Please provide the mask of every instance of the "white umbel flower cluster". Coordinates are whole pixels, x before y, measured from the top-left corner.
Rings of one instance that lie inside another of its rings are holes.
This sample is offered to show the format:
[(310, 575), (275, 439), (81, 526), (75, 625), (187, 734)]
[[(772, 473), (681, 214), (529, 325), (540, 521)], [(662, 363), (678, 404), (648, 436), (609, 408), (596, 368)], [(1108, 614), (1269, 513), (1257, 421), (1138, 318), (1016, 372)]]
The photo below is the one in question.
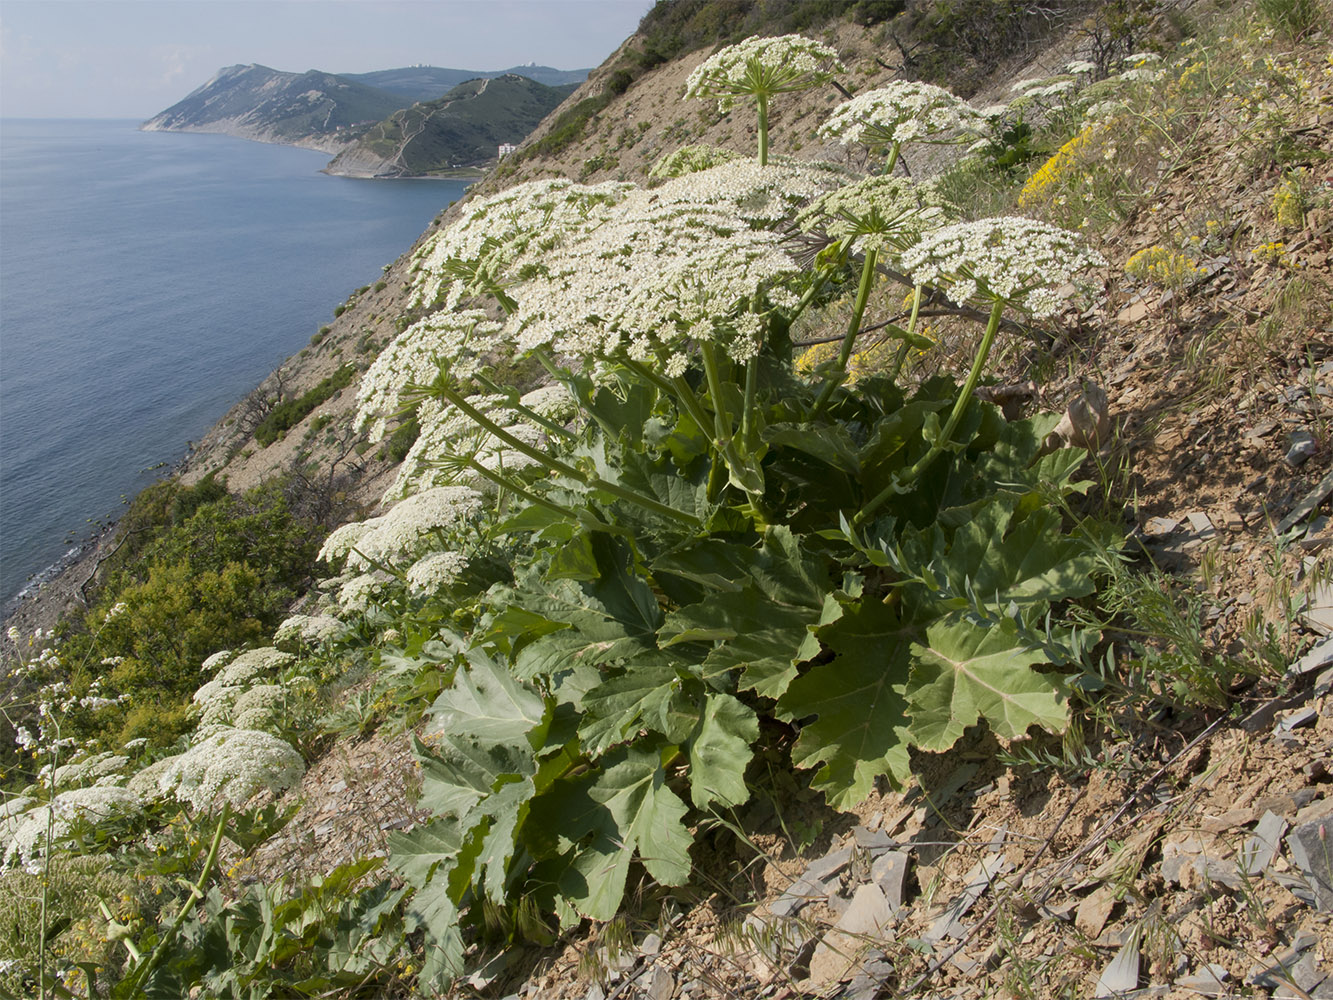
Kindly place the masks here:
[(792, 212), (811, 199), (836, 188), (847, 181), (849, 175), (841, 166), (827, 163), (801, 163), (781, 157), (762, 167), (752, 159), (734, 160), (676, 178), (654, 189), (649, 197), (659, 206), (671, 205), (717, 207), (755, 225), (771, 226), (789, 219)]
[(946, 285), (951, 299), (960, 304), (975, 300), (991, 304), (1000, 299), (1039, 318), (1053, 314), (1060, 304), (1055, 290), (1070, 283), (1080, 272), (1107, 263), (1101, 255), (1084, 245), (1078, 235), (1045, 223), (1021, 217), (1002, 217), (946, 226), (924, 237), (922, 241), (902, 254), (902, 263), (916, 284)]
[(595, 359), (626, 354), (634, 360), (665, 365), (696, 341), (713, 340), (741, 362), (754, 352), (734, 319), (755, 291), (796, 273), (798, 267), (781, 249), (777, 234), (752, 228), (734, 211), (720, 205), (691, 203), (671, 197), (668, 187), (704, 177), (711, 171), (682, 178), (654, 191), (637, 193), (622, 203), (616, 216), (594, 230), (575, 234), (547, 258), (548, 273), (522, 286), (520, 304), (510, 322), (521, 352), (545, 346), (589, 366)]
[(414, 594), (428, 594), (449, 587), (468, 566), (468, 558), (464, 553), (451, 551), (438, 551), (427, 555), (412, 565), (407, 572), (406, 577), (409, 588)]
[(128, 756), (115, 754), (111, 752), (103, 752), (57, 767), (52, 777), (52, 786), (57, 789), (96, 784), (121, 784), (124, 780), (122, 773), (129, 760)]
[(691, 98), (718, 99), (720, 111), (728, 112), (736, 98), (763, 93), (769, 95), (805, 89), (830, 79), (833, 73), (846, 71), (835, 50), (798, 34), (775, 37), (753, 37), (720, 50), (697, 67), (687, 80), (685, 96)]
[(286, 619), (278, 627), (274, 635), (274, 642), (281, 645), (292, 644), (301, 644), (316, 645), (336, 638), (346, 631), (346, 625), (338, 619), (327, 615), (312, 615), (297, 614)]
[(159, 790), (202, 810), (214, 809), (226, 803), (240, 810), (263, 790), (276, 794), (299, 781), (306, 770), (300, 754), (287, 743), (267, 732), (228, 728), (213, 733), (182, 754), (170, 759), (172, 763), (163, 770), (158, 779)]
[(855, 238), (860, 249), (900, 251), (916, 242), (923, 234), (944, 224), (950, 216), (946, 202), (934, 184), (918, 185), (904, 178), (879, 175), (865, 178), (823, 196), (809, 206), (796, 217), (797, 227), (806, 232), (817, 228), (833, 239)]
[(4, 865), (19, 864), (29, 869), (45, 850), (48, 822), (53, 843), (64, 839), (79, 826), (85, 824), (94, 825), (114, 819), (134, 816), (142, 812), (143, 805), (139, 796), (129, 789), (115, 786), (94, 786), (61, 792), (49, 804), (27, 811), (16, 822), (4, 855)]
[(412, 305), (440, 304), (452, 310), (466, 297), (484, 289), (487, 282), (503, 283), (505, 276), (517, 270), (525, 260), (541, 256), (566, 228), (594, 223), (600, 214), (635, 186), (615, 181), (591, 186), (576, 184), (562, 178), (522, 183), (493, 196), (467, 205), (460, 219), (428, 240), (416, 254), (418, 268)]
[(714, 167), (724, 163), (743, 158), (741, 153), (730, 149), (704, 144), (695, 144), (685, 146), (665, 154), (656, 161), (647, 173), (651, 179), (663, 179), (674, 178)]
[(396, 505), (386, 515), (373, 519), (374, 529), (360, 537), (356, 550), (349, 554), (347, 565), (349, 569), (369, 569), (375, 562), (391, 567), (413, 562), (421, 554), (423, 546), (430, 547), (440, 533), (450, 534), (463, 528), (481, 513), (483, 497), (479, 492), (467, 486), (443, 486), (433, 488), (410, 496)]
[(819, 129), (819, 134), (847, 145), (854, 143), (873, 147), (912, 142), (952, 142), (959, 138), (959, 133), (968, 133), (984, 128), (985, 118), (969, 104), (943, 88), (923, 82), (900, 80), (857, 96), (839, 105)]
[(412, 385), (429, 385), (438, 375), (443, 364), (456, 377), (472, 374), (482, 356), (496, 351), (495, 338), (501, 328), (480, 310), (465, 310), (457, 312), (437, 312), (409, 326), (384, 349), (362, 378), (357, 393), (358, 408), (356, 422), (358, 427), (370, 426), (369, 439), (376, 442), (385, 436), (388, 418), (400, 409), (402, 394)]
[(271, 647), (263, 647), (241, 653), (211, 680), (196, 690), (192, 700), (201, 712), (201, 728), (206, 730), (217, 726), (236, 725), (239, 699), (256, 686), (269, 686), (279, 671), (294, 662), (294, 656)]

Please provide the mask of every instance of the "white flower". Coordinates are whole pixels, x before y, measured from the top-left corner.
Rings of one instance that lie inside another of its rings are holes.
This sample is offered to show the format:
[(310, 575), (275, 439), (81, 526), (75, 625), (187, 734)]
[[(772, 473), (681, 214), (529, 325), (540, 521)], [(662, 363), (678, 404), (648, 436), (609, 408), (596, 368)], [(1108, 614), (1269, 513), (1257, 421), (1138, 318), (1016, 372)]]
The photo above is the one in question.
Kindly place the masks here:
[(592, 186), (578, 185), (562, 178), (519, 184), (491, 197), (465, 204), (459, 220), (430, 238), (415, 255), (417, 269), (412, 306), (438, 304), (451, 311), (468, 295), (488, 294), (528, 263), (535, 261), (567, 227), (591, 224), (634, 185), (614, 181)]
[(345, 557), (356, 547), (363, 536), (374, 530), (379, 521), (378, 517), (366, 520), (345, 524), (334, 530), (326, 539), (318, 555), (317, 559), (330, 563), (334, 563)]
[(547, 257), (547, 272), (515, 290), (520, 302), (508, 325), (522, 351), (545, 347), (591, 367), (596, 360), (628, 353), (634, 342), (641, 357), (646, 349), (661, 364), (693, 342), (712, 339), (730, 352), (736, 331), (731, 317), (742, 311), (755, 292), (797, 272), (796, 264), (784, 251), (777, 233), (752, 228), (727, 196), (715, 200), (688, 187), (707, 182), (714, 171), (729, 171), (727, 166), (677, 179), (651, 192), (637, 192), (621, 203), (613, 217), (596, 229), (570, 237)]
[(237, 654), (233, 651), (224, 649), (214, 653), (205, 659), (201, 665), (201, 672), (211, 673), (230, 661)]
[(121, 601), (114, 604), (107, 612), (104, 619), (104, 623), (109, 623), (126, 612), (128, 608), (127, 602)]
[(439, 375), (442, 366), (457, 377), (459, 360), (494, 353), (500, 325), (489, 320), (482, 310), (468, 310), (460, 312), (444, 312), (433, 314), (408, 327), (383, 350), (362, 378), (357, 393), (358, 408), (356, 422), (358, 427), (370, 427), (369, 436), (373, 442), (385, 437), (387, 418), (400, 409), (402, 396), (409, 386), (427, 386)]
[(857, 96), (839, 105), (818, 130), (821, 135), (839, 140), (844, 146), (853, 143), (871, 146), (882, 146), (911, 139), (935, 142), (954, 142), (959, 138), (951, 133), (976, 130), (986, 121), (980, 112), (947, 90), (924, 82), (899, 80)]
[(742, 154), (734, 150), (703, 144), (685, 146), (665, 154), (650, 168), (648, 174), (649, 178), (673, 178), (713, 167), (726, 162), (743, 158)]
[(960, 303), (977, 298), (989, 303), (1000, 299), (1039, 317), (1052, 314), (1058, 303), (1051, 291), (1070, 283), (1076, 275), (1090, 267), (1106, 265), (1101, 255), (1083, 245), (1077, 234), (1027, 218), (1005, 217), (951, 225), (924, 236), (920, 242), (902, 253), (902, 264), (916, 283), (948, 285), (952, 299)]
[(286, 693), (283, 686), (275, 684), (262, 684), (250, 688), (238, 696), (232, 708), (230, 723), (238, 729), (247, 730), (269, 730), (274, 724), (284, 707)]
[(142, 811), (142, 800), (130, 789), (112, 786), (94, 786), (61, 792), (47, 805), (26, 811), (15, 827), (4, 855), (4, 865), (16, 862), (27, 867), (44, 852), (49, 822), (52, 843), (64, 840), (78, 825), (99, 823), (115, 818), (136, 815)]
[(846, 72), (835, 50), (797, 34), (775, 37), (753, 37), (719, 50), (696, 68), (687, 80), (685, 96), (691, 98), (718, 98), (721, 111), (729, 110), (736, 97), (761, 94), (769, 95), (805, 89), (830, 79), (833, 72)]
[(339, 619), (325, 615), (311, 616), (299, 614), (288, 618), (280, 624), (274, 635), (275, 643), (285, 644), (298, 642), (314, 645), (336, 638), (346, 630), (346, 626)]
[(1068, 63), (1065, 67), (1066, 72), (1077, 75), (1090, 74), (1096, 71), (1096, 66), (1091, 62), (1084, 60), (1075, 60)]
[(276, 794), (299, 781), (305, 772), (304, 763), (299, 753), (284, 741), (266, 732), (242, 729), (222, 729), (207, 737), (182, 754), (169, 759), (170, 763), (158, 777), (158, 788), (164, 794), (171, 794), (198, 809), (212, 809), (227, 803), (240, 810), (259, 793), (266, 790)]
[(349, 612), (362, 612), (367, 610), (384, 585), (390, 578), (383, 573), (375, 572), (355, 576), (343, 583), (339, 590), (337, 601), (340, 607)]
[(459, 552), (442, 551), (431, 553), (414, 563), (407, 572), (407, 581), (410, 588), (414, 593), (431, 593), (450, 586), (467, 567), (468, 561), (466, 554)]
[(901, 249), (914, 243), (922, 233), (937, 227), (947, 221), (946, 203), (934, 184), (918, 185), (904, 178), (877, 175), (862, 179), (821, 197), (796, 217), (796, 225), (805, 232), (819, 227), (832, 239), (856, 238), (861, 249)]
[(215, 680), (224, 685), (239, 685), (246, 684), (262, 676), (271, 676), (295, 661), (295, 656), (272, 647), (260, 647), (241, 653), (216, 676)]

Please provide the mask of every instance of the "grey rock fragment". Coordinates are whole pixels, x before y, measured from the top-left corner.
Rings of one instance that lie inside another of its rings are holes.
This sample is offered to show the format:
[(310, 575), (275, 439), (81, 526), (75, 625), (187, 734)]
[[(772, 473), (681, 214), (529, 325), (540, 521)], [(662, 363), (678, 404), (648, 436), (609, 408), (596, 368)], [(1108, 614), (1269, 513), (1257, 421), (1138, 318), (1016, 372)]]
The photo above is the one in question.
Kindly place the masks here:
[(1313, 724), (1318, 718), (1318, 710), (1311, 706), (1291, 712), (1279, 718), (1274, 727), (1275, 733), (1290, 732), (1300, 727)]
[(945, 911), (922, 936), (922, 940), (932, 944), (947, 937), (961, 937), (968, 929), (961, 919), (985, 892), (995, 878), (1014, 867), (1001, 855), (989, 855), (979, 862), (969, 871), (963, 892), (951, 902)]
[(654, 966), (645, 976), (639, 989), (639, 994), (646, 1000), (669, 1000), (675, 992), (675, 980), (671, 972), (660, 966)]
[(1289, 666), (1287, 673), (1292, 676), (1300, 676), (1322, 670), (1333, 663), (1333, 636), (1322, 639), (1318, 642), (1300, 658)]
[(881, 855), (874, 863), (871, 870), (871, 879), (883, 892), (890, 910), (895, 913), (903, 906), (905, 880), (910, 859), (906, 851), (893, 851)]
[(1313, 435), (1303, 430), (1297, 430), (1288, 435), (1289, 446), (1283, 461), (1292, 468), (1296, 468), (1303, 464), (1317, 452), (1317, 443)]
[(1226, 985), (1230, 973), (1220, 964), (1207, 964), (1194, 974), (1175, 979), (1175, 986), (1191, 990), (1207, 997), (1227, 996), (1231, 989)]
[(1141, 963), (1140, 948), (1142, 929), (1140, 925), (1135, 927), (1121, 948), (1099, 977), (1094, 997), (1099, 998), (1113, 997), (1131, 991), (1137, 987)]
[(1327, 828), (1333, 824), (1333, 809), (1328, 814), (1307, 821), (1299, 825), (1287, 835), (1286, 842), (1291, 858), (1308, 885), (1315, 901), (1316, 908), (1322, 911), (1333, 910), (1333, 847), (1329, 842)]
[(865, 851), (877, 854), (897, 846), (897, 841), (883, 831), (872, 831), (863, 826), (858, 825), (851, 830), (856, 846)]
[(892, 914), (882, 891), (873, 882), (859, 886), (848, 908), (834, 927), (817, 946), (810, 960), (810, 986), (815, 989), (822, 989), (832, 983), (848, 978), (859, 957), (876, 939), (880, 938), (892, 920)]
[(837, 996), (837, 1000), (874, 1000), (884, 981), (893, 973), (893, 967), (880, 949), (872, 949), (865, 957), (852, 979)]
[(1245, 875), (1254, 876), (1264, 871), (1272, 862), (1280, 846), (1282, 837), (1288, 825), (1285, 819), (1271, 811), (1266, 811), (1259, 821), (1253, 834), (1242, 847), (1238, 861), (1240, 869)]
[(806, 905), (813, 902), (826, 900), (829, 894), (828, 888), (823, 881), (812, 878), (808, 873), (802, 876), (769, 904), (769, 911), (776, 917), (788, 917), (793, 915)]
[(638, 950), (640, 954), (646, 957), (653, 957), (660, 953), (662, 944), (662, 939), (657, 933), (649, 933), (643, 940), (640, 945)]
[(805, 877), (812, 880), (822, 882), (839, 873), (849, 865), (852, 855), (851, 845), (832, 851), (824, 857), (813, 862), (806, 868)]
[(1245, 983), (1273, 991), (1292, 982), (1302, 990), (1307, 991), (1319, 984), (1328, 975), (1316, 969), (1313, 953), (1304, 954), (1319, 941), (1315, 934), (1302, 931), (1297, 934), (1290, 947), (1268, 958), (1261, 964), (1251, 969)]
[(1291, 512), (1286, 515), (1279, 523), (1275, 532), (1280, 535), (1284, 534), (1315, 510), (1324, 499), (1333, 493), (1333, 471), (1330, 471), (1311, 492), (1304, 497)]
[(1304, 622), (1321, 635), (1328, 635), (1333, 634), (1333, 586), (1328, 583), (1322, 583), (1316, 587), (1311, 595), (1309, 604), (1302, 616)]

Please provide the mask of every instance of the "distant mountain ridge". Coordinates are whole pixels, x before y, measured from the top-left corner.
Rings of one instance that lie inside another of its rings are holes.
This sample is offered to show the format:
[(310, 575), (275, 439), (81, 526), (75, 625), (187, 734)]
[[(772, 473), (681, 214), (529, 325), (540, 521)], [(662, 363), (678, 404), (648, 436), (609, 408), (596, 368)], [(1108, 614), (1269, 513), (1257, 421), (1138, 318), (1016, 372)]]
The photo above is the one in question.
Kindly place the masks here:
[(405, 105), (401, 96), (342, 77), (314, 70), (301, 74), (278, 71), (258, 64), (228, 66), (176, 104), (142, 124), (145, 131), (184, 131), (222, 133), (260, 141), (296, 145), (336, 153), (369, 127)]
[(495, 158), (499, 144), (520, 142), (533, 128), (575, 90), (577, 83), (552, 88), (523, 76), (508, 74), (492, 78), (477, 78), (462, 83), (437, 100), (419, 103), (395, 112), (367, 130), (355, 142), (341, 151), (325, 170), (329, 173), (346, 176), (389, 177), (425, 176), (455, 167), (473, 167)]
[[(486, 73), (425, 66), (401, 68), (364, 74), (337, 75), (315, 70), (294, 74), (251, 63), (226, 67), (186, 97), (141, 125), (142, 130), (220, 133), (253, 140), (319, 149), (332, 155), (343, 153), (367, 136), (371, 145), (358, 151), (332, 172), (358, 176), (422, 176), (459, 164), (474, 166), (494, 157), (499, 143), (520, 141), (588, 74), (586, 70), (564, 71), (536, 65)], [(430, 107), (409, 115), (413, 103), (424, 101)], [(499, 87), (485, 86), (491, 80), (507, 81)], [(558, 82), (555, 88), (532, 76)], [(459, 87), (470, 82), (474, 85), (455, 94)]]
[(480, 71), (424, 66), (418, 66), (356, 74), (340, 74), (344, 78), (409, 98), (415, 102), (436, 100), (459, 84), (479, 78), (494, 78), (511, 75), (525, 77), (547, 86), (555, 87), (583, 83), (591, 69), (561, 70), (533, 64), (494, 71)]

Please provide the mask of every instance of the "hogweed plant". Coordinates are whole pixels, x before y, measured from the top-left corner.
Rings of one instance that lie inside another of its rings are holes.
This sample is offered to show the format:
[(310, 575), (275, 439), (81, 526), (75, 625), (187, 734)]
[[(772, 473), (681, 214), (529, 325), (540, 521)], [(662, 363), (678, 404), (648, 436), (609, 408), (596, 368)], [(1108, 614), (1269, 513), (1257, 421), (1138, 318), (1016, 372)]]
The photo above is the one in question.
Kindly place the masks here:
[(857, 96), (839, 105), (818, 130), (821, 135), (847, 146), (854, 143), (874, 149), (882, 148), (888, 151), (883, 173), (892, 175), (905, 145), (912, 142), (943, 144), (971, 141), (987, 129), (987, 120), (983, 113), (945, 89), (924, 82), (900, 80)]
[(769, 142), (768, 107), (770, 99), (777, 95), (811, 88), (831, 80), (835, 72), (847, 72), (835, 50), (799, 35), (787, 35), (778, 37), (754, 38), (721, 49), (696, 68), (687, 81), (685, 93), (686, 98), (718, 99), (721, 112), (729, 111), (737, 98), (753, 98), (756, 104), (758, 119), (758, 163), (762, 166), (768, 163)]
[[(390, 958), (420, 940), (411, 964), (417, 992), (442, 996), (468, 957), (526, 940), (545, 943), (580, 920), (614, 918), (636, 870), (668, 886), (690, 880), (692, 831), (747, 802), (770, 755), (785, 753), (835, 809), (855, 807), (881, 779), (897, 785), (912, 777), (910, 748), (941, 752), (980, 722), (1009, 739), (1066, 726), (1068, 683), (1096, 636), (1061, 625), (1060, 603), (1089, 594), (1110, 530), (1064, 515), (1084, 452), (1042, 450), (1055, 416), (1010, 421), (975, 396), (1006, 310), (1041, 320), (1060, 308), (1062, 291), (1102, 262), (1071, 234), (1024, 218), (962, 223), (932, 185), (768, 157), (767, 99), (826, 80), (837, 54), (791, 36), (753, 41), (718, 53), (691, 78), (690, 96), (756, 99), (761, 122), (759, 163), (704, 155), (678, 158), (654, 188), (536, 181), (467, 205), (419, 250), (410, 319), (361, 380), (357, 421), (377, 438), (410, 413), (422, 428), (378, 516), (333, 531), (319, 556), (333, 572), (317, 605), (279, 627), (280, 645), (210, 656), (195, 701), (199, 725), (175, 756), (150, 763), (125, 784), (153, 825), (167, 813), (201, 843), (178, 906), (133, 943), (118, 996), (178, 978), (219, 989), (243, 975), (196, 944), (225, 940), (247, 969), (288, 965), (246, 928), (303, 922), (324, 897), (316, 884), (283, 905), (252, 889), (227, 902), (213, 883), (223, 838), (247, 848), (263, 836), (256, 805), (299, 780), (303, 763), (280, 729), (281, 702), (298, 682), (341, 658), (377, 666), (412, 719), (426, 719), (414, 740), (426, 823), (390, 834), (382, 879), (362, 889), (338, 926), (358, 928), (335, 960), (345, 986), (381, 977)], [(901, 379), (905, 348), (926, 345), (916, 326), (926, 294), (984, 314), (987, 323), (964, 381)], [(903, 93), (854, 117), (842, 109), (842, 134), (893, 121), (886, 144), (942, 140), (970, 120), (963, 103)], [(843, 296), (853, 300), (834, 361), (805, 376), (793, 363), (793, 330)], [(901, 341), (893, 369), (846, 386), (848, 359), (869, 325)], [(350, 887), (382, 864), (376, 859), (329, 876)], [(869, 323), (878, 307), (900, 312), (907, 294), (907, 325)], [(513, 373), (540, 371), (548, 384), (521, 383)]]

